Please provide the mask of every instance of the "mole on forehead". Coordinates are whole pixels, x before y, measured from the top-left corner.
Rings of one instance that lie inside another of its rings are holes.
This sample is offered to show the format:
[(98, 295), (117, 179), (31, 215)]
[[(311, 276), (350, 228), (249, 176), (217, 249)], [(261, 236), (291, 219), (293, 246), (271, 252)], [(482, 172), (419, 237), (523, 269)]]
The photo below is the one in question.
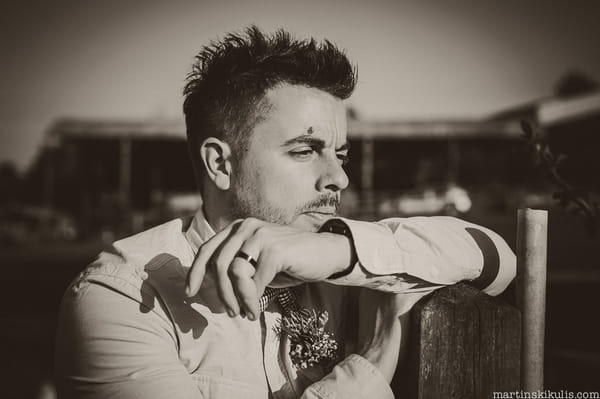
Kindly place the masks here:
[(314, 133), (314, 129), (311, 125), (309, 128), (308, 126), (307, 133), (308, 134), (312, 134)]

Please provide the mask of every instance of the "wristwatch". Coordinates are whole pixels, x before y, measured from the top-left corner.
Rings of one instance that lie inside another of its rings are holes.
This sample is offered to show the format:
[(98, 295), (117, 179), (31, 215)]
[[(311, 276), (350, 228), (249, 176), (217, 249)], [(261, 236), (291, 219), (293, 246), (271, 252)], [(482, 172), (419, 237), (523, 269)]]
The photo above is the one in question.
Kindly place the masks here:
[[(323, 232), (336, 234), (346, 236), (349, 240), (351, 245), (353, 246), (353, 240), (351, 232), (349, 228), (346, 223), (339, 219), (330, 219), (324, 223), (321, 227), (318, 232), (323, 234)], [(339, 272), (337, 272), (329, 276), (327, 279), (334, 279), (338, 278), (343, 277), (351, 273), (354, 267), (355, 261), (349, 267)]]

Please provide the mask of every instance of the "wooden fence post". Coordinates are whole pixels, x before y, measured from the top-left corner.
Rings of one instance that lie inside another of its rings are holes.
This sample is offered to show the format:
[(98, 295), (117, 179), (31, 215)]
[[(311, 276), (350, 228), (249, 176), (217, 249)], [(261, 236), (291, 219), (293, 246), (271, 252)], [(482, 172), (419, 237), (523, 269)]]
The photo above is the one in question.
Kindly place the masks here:
[(517, 238), (517, 305), (522, 313), (522, 337), (521, 382), (522, 390), (530, 392), (543, 390), (544, 372), (544, 340), (545, 320), (546, 286), (547, 231), (548, 215), (546, 210), (518, 209)]
[(407, 361), (397, 372), (391, 386), (397, 397), (425, 399), (470, 399), (491, 398), (493, 392), (517, 391), (520, 385), (521, 317), (518, 309), (463, 283), (441, 289), (422, 299), (413, 310), (412, 324), (410, 328), (411, 342)]

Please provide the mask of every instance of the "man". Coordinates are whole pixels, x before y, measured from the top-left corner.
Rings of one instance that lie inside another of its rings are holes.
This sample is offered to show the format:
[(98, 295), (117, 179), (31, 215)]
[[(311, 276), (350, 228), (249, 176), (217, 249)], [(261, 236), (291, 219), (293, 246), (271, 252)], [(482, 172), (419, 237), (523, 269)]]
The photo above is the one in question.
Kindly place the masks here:
[(515, 275), (514, 255), (501, 238), (487, 229), (448, 217), (391, 219), (374, 224), (335, 217), (341, 191), (349, 184), (343, 166), (348, 157), (344, 101), (353, 91), (357, 75), (345, 55), (332, 44), (295, 40), (282, 30), (268, 37), (252, 26), (244, 35), (231, 34), (201, 51), (186, 86), (184, 109), (190, 149), (204, 203), (192, 220), (178, 219), (115, 243), (111, 251), (103, 253), (69, 288), (62, 303), (57, 352), (58, 389), (65, 397), (110, 398), (325, 398), (392, 397), (389, 385), (397, 364), (408, 310), (415, 301), (433, 289), (467, 279), (490, 294), (499, 294)]

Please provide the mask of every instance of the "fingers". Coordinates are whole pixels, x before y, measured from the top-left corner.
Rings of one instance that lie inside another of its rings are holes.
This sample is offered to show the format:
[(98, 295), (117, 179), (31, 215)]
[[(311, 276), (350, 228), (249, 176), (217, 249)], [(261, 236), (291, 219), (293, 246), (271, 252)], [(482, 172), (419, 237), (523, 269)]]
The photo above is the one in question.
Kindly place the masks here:
[(264, 287), (259, 291), (253, 279), (256, 272), (256, 268), (245, 259), (236, 256), (238, 252), (242, 251), (258, 261), (260, 250), (260, 241), (255, 233), (264, 222), (252, 218), (241, 221), (236, 221), (202, 245), (189, 273), (186, 292), (189, 297), (197, 294), (206, 272), (214, 273), (218, 295), (225, 306), (229, 315), (234, 316), (244, 312), (251, 320), (255, 320), (259, 313), (259, 299)]
[[(256, 320), (259, 313), (259, 295), (255, 284), (252, 278), (255, 273), (255, 269), (248, 261), (238, 257), (233, 259), (230, 269), (229, 267), (229, 278), (227, 279), (233, 287), (235, 291), (235, 295), (233, 298), (245, 312), (246, 316), (251, 320)], [(229, 293), (233, 295), (233, 291)]]
[(240, 314), (240, 307), (237, 300), (232, 282), (229, 277), (228, 268), (217, 268), (215, 265), (214, 267), (216, 274), (216, 280), (217, 292), (221, 300), (225, 306), (229, 315), (229, 316), (233, 317)]
[(275, 276), (276, 272), (273, 265), (277, 265), (278, 259), (276, 259), (278, 255), (277, 251), (263, 251), (260, 256), (258, 265), (253, 279), (256, 287), (257, 292), (260, 298), (268, 284), (271, 283)]
[(231, 232), (237, 222), (234, 222), (218, 233), (200, 247), (197, 255), (187, 275), (186, 290), (186, 296), (191, 297), (197, 294), (203, 280), (209, 262), (211, 258)]
[(251, 279), (255, 273), (255, 269), (248, 261), (236, 256), (240, 250), (254, 259), (258, 259), (259, 248), (253, 239), (253, 235), (260, 222), (254, 219), (246, 219), (237, 225), (219, 248), (218, 253), (213, 256), (213, 267), (217, 277), (217, 284), (219, 291), (219, 295), (224, 304), (236, 316), (242, 308), (247, 313), (251, 313), (253, 317), (258, 315), (258, 299), (255, 294), (256, 289)]

